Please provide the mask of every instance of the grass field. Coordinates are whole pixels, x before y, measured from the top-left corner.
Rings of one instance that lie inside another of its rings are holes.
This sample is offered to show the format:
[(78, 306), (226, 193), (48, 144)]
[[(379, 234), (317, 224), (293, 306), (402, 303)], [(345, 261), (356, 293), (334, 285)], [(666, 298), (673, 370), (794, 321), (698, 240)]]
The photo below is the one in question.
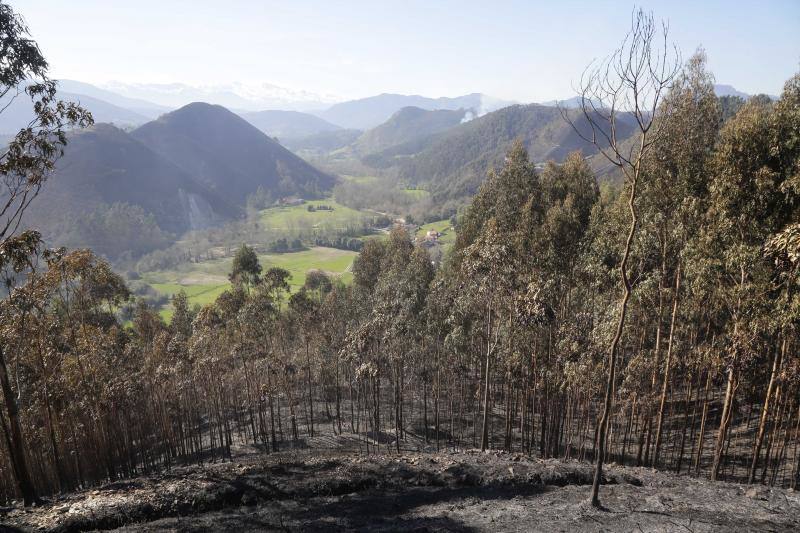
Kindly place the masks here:
[[(202, 306), (215, 301), (218, 296), (230, 286), (227, 276), (231, 269), (232, 257), (195, 263), (189, 263), (175, 269), (142, 273), (142, 279), (160, 293), (170, 296), (184, 290), (191, 305), (197, 304)], [(296, 291), (305, 283), (306, 273), (311, 270), (321, 270), (348, 283), (352, 280), (352, 275), (349, 271), (356, 254), (355, 252), (323, 247), (313, 247), (306, 251), (282, 254), (261, 254), (258, 258), (264, 271), (272, 267), (284, 268), (291, 273), (290, 286), (292, 291)], [(171, 309), (168, 304), (160, 311), (165, 320), (171, 319)]]
[(378, 182), (379, 178), (374, 176), (360, 176), (346, 175), (342, 175), (343, 181), (350, 182), (360, 184), (373, 184)]
[[(321, 230), (342, 230), (354, 225), (358, 225), (363, 219), (370, 217), (367, 214), (340, 204), (330, 199), (308, 201), (303, 204), (295, 206), (273, 207), (261, 211), (260, 216), (261, 225), (267, 230), (274, 231), (291, 231), (316, 229)], [(309, 211), (307, 206), (322, 206), (330, 206), (334, 210), (321, 210)]]
[(414, 188), (406, 188), (402, 191), (415, 200), (421, 200), (429, 196), (430, 192), (422, 189)]

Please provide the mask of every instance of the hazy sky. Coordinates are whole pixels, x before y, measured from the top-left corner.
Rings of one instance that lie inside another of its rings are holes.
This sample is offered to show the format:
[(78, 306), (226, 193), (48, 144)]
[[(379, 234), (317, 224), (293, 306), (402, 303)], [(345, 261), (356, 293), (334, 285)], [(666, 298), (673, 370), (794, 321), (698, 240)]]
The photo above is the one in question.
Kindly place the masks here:
[[(588, 62), (612, 50), (629, 26), (633, 1), (444, 1), (224, 0), (11, 0), (11, 4), (26, 20), (51, 65), (51, 76), (93, 82), (224, 84), (231, 82), (268, 82), (288, 88), (352, 98), (387, 92), (449, 97), (474, 91), (521, 101), (541, 101), (572, 96), (571, 84)], [(638, 2), (670, 23), (672, 36), (686, 57), (702, 44), (718, 83), (730, 84), (745, 92), (779, 94), (784, 81), (800, 69), (800, 0), (733, 1), (694, 1)]]

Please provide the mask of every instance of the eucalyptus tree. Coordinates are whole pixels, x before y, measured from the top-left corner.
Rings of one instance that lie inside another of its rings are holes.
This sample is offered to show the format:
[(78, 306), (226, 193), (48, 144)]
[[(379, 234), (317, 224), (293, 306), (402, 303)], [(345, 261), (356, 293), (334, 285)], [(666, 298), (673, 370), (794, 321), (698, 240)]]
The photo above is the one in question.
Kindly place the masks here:
[[(783, 195), (777, 199), (790, 211), (783, 220), (777, 220), (765, 243), (764, 250), (767, 259), (772, 259), (773, 278), (773, 330), (780, 339), (780, 348), (775, 347), (771, 370), (764, 398), (748, 476), (749, 484), (754, 481), (776, 390), (780, 385), (782, 375), (792, 376), (792, 370), (797, 368), (796, 357), (791, 357), (791, 348), (786, 349), (796, 337), (798, 321), (797, 278), (798, 226), (796, 208), (800, 193), (800, 99), (800, 75), (795, 75), (786, 83), (780, 100), (775, 104), (771, 114), (771, 167), (778, 172), (779, 188)], [(786, 362), (787, 356), (793, 360)], [(781, 371), (784, 367), (790, 370)]]
[(404, 430), (404, 391), (406, 376), (406, 369), (410, 362), (409, 357), (419, 333), (425, 325), (421, 322), (428, 286), (433, 276), (433, 272), (427, 252), (421, 248), (415, 248), (407, 232), (399, 227), (392, 230), (385, 248), (381, 262), (380, 273), (376, 281), (374, 292), (374, 301), (370, 322), (379, 339), (385, 357), (376, 360), (378, 370), (385, 367), (391, 368), (391, 375), (394, 388), (394, 417), (396, 434), (395, 445), (398, 450)]
[(645, 161), (646, 180), (642, 188), (642, 210), (648, 218), (650, 227), (645, 229), (655, 232), (660, 256), (658, 277), (659, 285), (656, 342), (653, 365), (655, 371), (661, 365), (659, 349), (662, 326), (662, 314), (668, 274), (674, 281), (672, 291), (672, 311), (668, 329), (668, 337), (658, 411), (652, 463), (658, 465), (668, 388), (672, 371), (678, 312), (680, 288), (684, 261), (682, 251), (699, 226), (707, 193), (707, 177), (710, 171), (710, 159), (722, 121), (720, 104), (714, 92), (714, 78), (706, 71), (706, 55), (701, 49), (689, 59), (683, 71), (677, 76), (662, 103), (660, 139)]
[(243, 283), (245, 287), (249, 288), (258, 283), (262, 268), (260, 264), (255, 250), (246, 244), (242, 244), (234, 256), (233, 260), (232, 269), (229, 278), (233, 283)]
[[(0, 101), (5, 102), (0, 113), (7, 109), (10, 102), (19, 97), (31, 99), (33, 118), (28, 125), (17, 133), (0, 153), (0, 176), (2, 180), (0, 208), (0, 249), (4, 258), (19, 257), (32, 252), (32, 244), (40, 237), (36, 232), (20, 232), (24, 213), (44, 185), (67, 143), (67, 131), (73, 127), (83, 127), (92, 123), (91, 114), (76, 104), (59, 101), (56, 92), (56, 82), (48, 78), (48, 64), (21, 17), (8, 4), (2, 3), (0, 7)], [(0, 381), (2, 385), (5, 410), (9, 420), (7, 439), (17, 484), (26, 506), (39, 501), (27, 464), (25, 439), (18, 421), (18, 401), (8, 380), (4, 348), (0, 345)], [(0, 268), (19, 267), (19, 273), (26, 268), (15, 259), (5, 259)]]
[[(708, 253), (708, 269), (718, 286), (719, 295), (718, 304), (725, 320), (723, 333), (728, 347), (724, 355), (726, 375), (726, 392), (714, 452), (711, 479), (717, 479), (723, 461), (723, 449), (733, 417), (734, 399), (744, 370), (758, 365), (763, 351), (760, 340), (770, 329), (765, 319), (769, 314), (776, 294), (773, 289), (776, 274), (763, 254), (763, 248), (770, 236), (788, 225), (796, 217), (794, 203), (784, 192), (789, 190), (798, 165), (796, 135), (785, 137), (786, 132), (797, 127), (797, 112), (780, 115), (771, 104), (748, 102), (723, 128), (714, 156), (713, 180), (710, 186), (710, 202), (703, 243)], [(797, 107), (797, 84), (789, 81), (781, 101), (789, 110)], [(758, 443), (754, 455), (757, 461)], [(781, 125), (781, 120), (790, 121)]]

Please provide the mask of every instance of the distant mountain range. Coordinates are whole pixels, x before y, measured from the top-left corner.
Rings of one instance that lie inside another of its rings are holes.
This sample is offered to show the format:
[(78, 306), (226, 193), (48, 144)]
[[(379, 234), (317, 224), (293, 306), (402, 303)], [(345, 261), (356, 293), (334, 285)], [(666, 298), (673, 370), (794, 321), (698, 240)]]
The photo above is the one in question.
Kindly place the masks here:
[[(163, 114), (193, 102), (205, 102), (221, 105), (236, 112), (267, 135), (294, 144), (306, 137), (334, 132), (339, 129), (367, 131), (384, 123), (401, 109), (411, 107), (427, 110), (464, 110), (467, 118), (474, 118), (508, 106), (514, 103), (477, 93), (454, 97), (431, 98), (417, 95), (385, 94), (333, 104), (332, 98), (302, 91), (293, 91), (269, 84), (234, 84), (211, 86), (193, 86), (185, 84), (133, 84), (109, 83), (102, 87), (74, 80), (61, 80), (58, 85), (63, 99), (78, 101), (93, 113), (96, 122), (108, 122), (127, 129), (138, 126)], [(21, 94), (0, 117), (0, 135), (12, 134), (28, 123), (32, 117), (29, 101)], [(747, 99), (748, 95), (728, 85), (715, 85), (718, 96), (734, 95)], [(546, 106), (579, 107), (580, 97), (572, 97), (561, 101), (554, 100), (541, 104)]]
[(111, 82), (103, 85), (103, 89), (131, 98), (146, 100), (172, 109), (194, 102), (200, 101), (222, 105), (233, 110), (251, 111), (272, 110), (298, 110), (303, 111), (326, 108), (338, 100), (334, 97), (303, 91), (292, 90), (267, 83), (258, 83), (252, 84), (236, 83), (209, 85), (192, 85), (181, 83), (155, 84)]
[[(715, 93), (718, 97), (729, 96), (736, 96), (746, 100), (752, 96), (751, 95), (738, 90), (731, 85), (717, 84), (714, 87)], [(553, 100), (541, 103), (541, 105), (552, 106), (560, 106), (568, 109), (579, 108), (581, 104), (581, 96), (575, 96), (562, 100)], [(771, 95), (771, 98), (775, 99), (777, 98)]]
[[(100, 99), (87, 95), (60, 91), (59, 94), (61, 99), (77, 102), (91, 111), (96, 122), (113, 123), (121, 127), (132, 127), (148, 121), (148, 117), (130, 108), (121, 107)], [(34, 117), (31, 101), (27, 95), (21, 94), (12, 99), (0, 100), (0, 107), (5, 107), (0, 117), (0, 135), (7, 136), (13, 135), (30, 123)]]
[(311, 114), (294, 111), (270, 110), (266, 111), (239, 113), (243, 118), (263, 132), (282, 141), (288, 139), (295, 139), (317, 134), (342, 130), (340, 126), (328, 122), (321, 118)]
[(748, 99), (751, 95), (738, 90), (731, 85), (719, 84), (715, 84), (714, 87), (715, 94), (719, 97), (726, 96), (737, 96), (744, 99)]
[(160, 115), (173, 109), (175, 107), (162, 105), (143, 99), (124, 96), (116, 92), (106, 90), (91, 84), (73, 80), (59, 80), (58, 84), (59, 90), (79, 95), (85, 95), (98, 100), (104, 101), (119, 107), (128, 109), (146, 117), (150, 119), (156, 118)]
[[(513, 103), (476, 93), (452, 98), (431, 98), (415, 95), (384, 94), (356, 100), (334, 103), (333, 97), (301, 91), (293, 91), (269, 84), (234, 84), (210, 86), (194, 86), (186, 84), (126, 84), (113, 82), (100, 86), (74, 80), (59, 80), (59, 88), (63, 99), (80, 102), (95, 115), (96, 122), (107, 122), (126, 128), (140, 125), (165, 113), (195, 102), (204, 102), (221, 105), (239, 114), (268, 135), (280, 139), (297, 139), (307, 136), (343, 129), (367, 130), (384, 122), (402, 108), (412, 106), (428, 110), (469, 110), (475, 117)], [(32, 117), (28, 98), (21, 94), (19, 103), (11, 104), (18, 108), (0, 115), (0, 135), (14, 133)]]
[(482, 94), (476, 93), (453, 98), (430, 98), (417, 95), (383, 94), (371, 97), (336, 104), (325, 110), (314, 113), (328, 121), (346, 128), (365, 130), (379, 125), (387, 120), (400, 109), (411, 106), (427, 110), (457, 110), (461, 109), (470, 110), (476, 115), (481, 115), (514, 103), (493, 98)]

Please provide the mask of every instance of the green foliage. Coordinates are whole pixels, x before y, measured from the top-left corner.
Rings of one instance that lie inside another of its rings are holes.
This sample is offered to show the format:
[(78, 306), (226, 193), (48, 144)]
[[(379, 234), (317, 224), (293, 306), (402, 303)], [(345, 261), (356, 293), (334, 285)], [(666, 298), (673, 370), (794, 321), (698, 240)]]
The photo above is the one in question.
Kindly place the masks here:
[(141, 206), (122, 203), (115, 203), (111, 205), (100, 204), (90, 213), (75, 214), (73, 219), (68, 212), (63, 223), (61, 233), (50, 232), (50, 236), (55, 243), (71, 248), (86, 246), (114, 261), (131, 255), (138, 256), (168, 246), (175, 237), (162, 231), (152, 214), (148, 214)]
[(232, 269), (228, 277), (234, 284), (241, 283), (249, 287), (258, 282), (262, 268), (255, 250), (243, 243), (233, 258)]

